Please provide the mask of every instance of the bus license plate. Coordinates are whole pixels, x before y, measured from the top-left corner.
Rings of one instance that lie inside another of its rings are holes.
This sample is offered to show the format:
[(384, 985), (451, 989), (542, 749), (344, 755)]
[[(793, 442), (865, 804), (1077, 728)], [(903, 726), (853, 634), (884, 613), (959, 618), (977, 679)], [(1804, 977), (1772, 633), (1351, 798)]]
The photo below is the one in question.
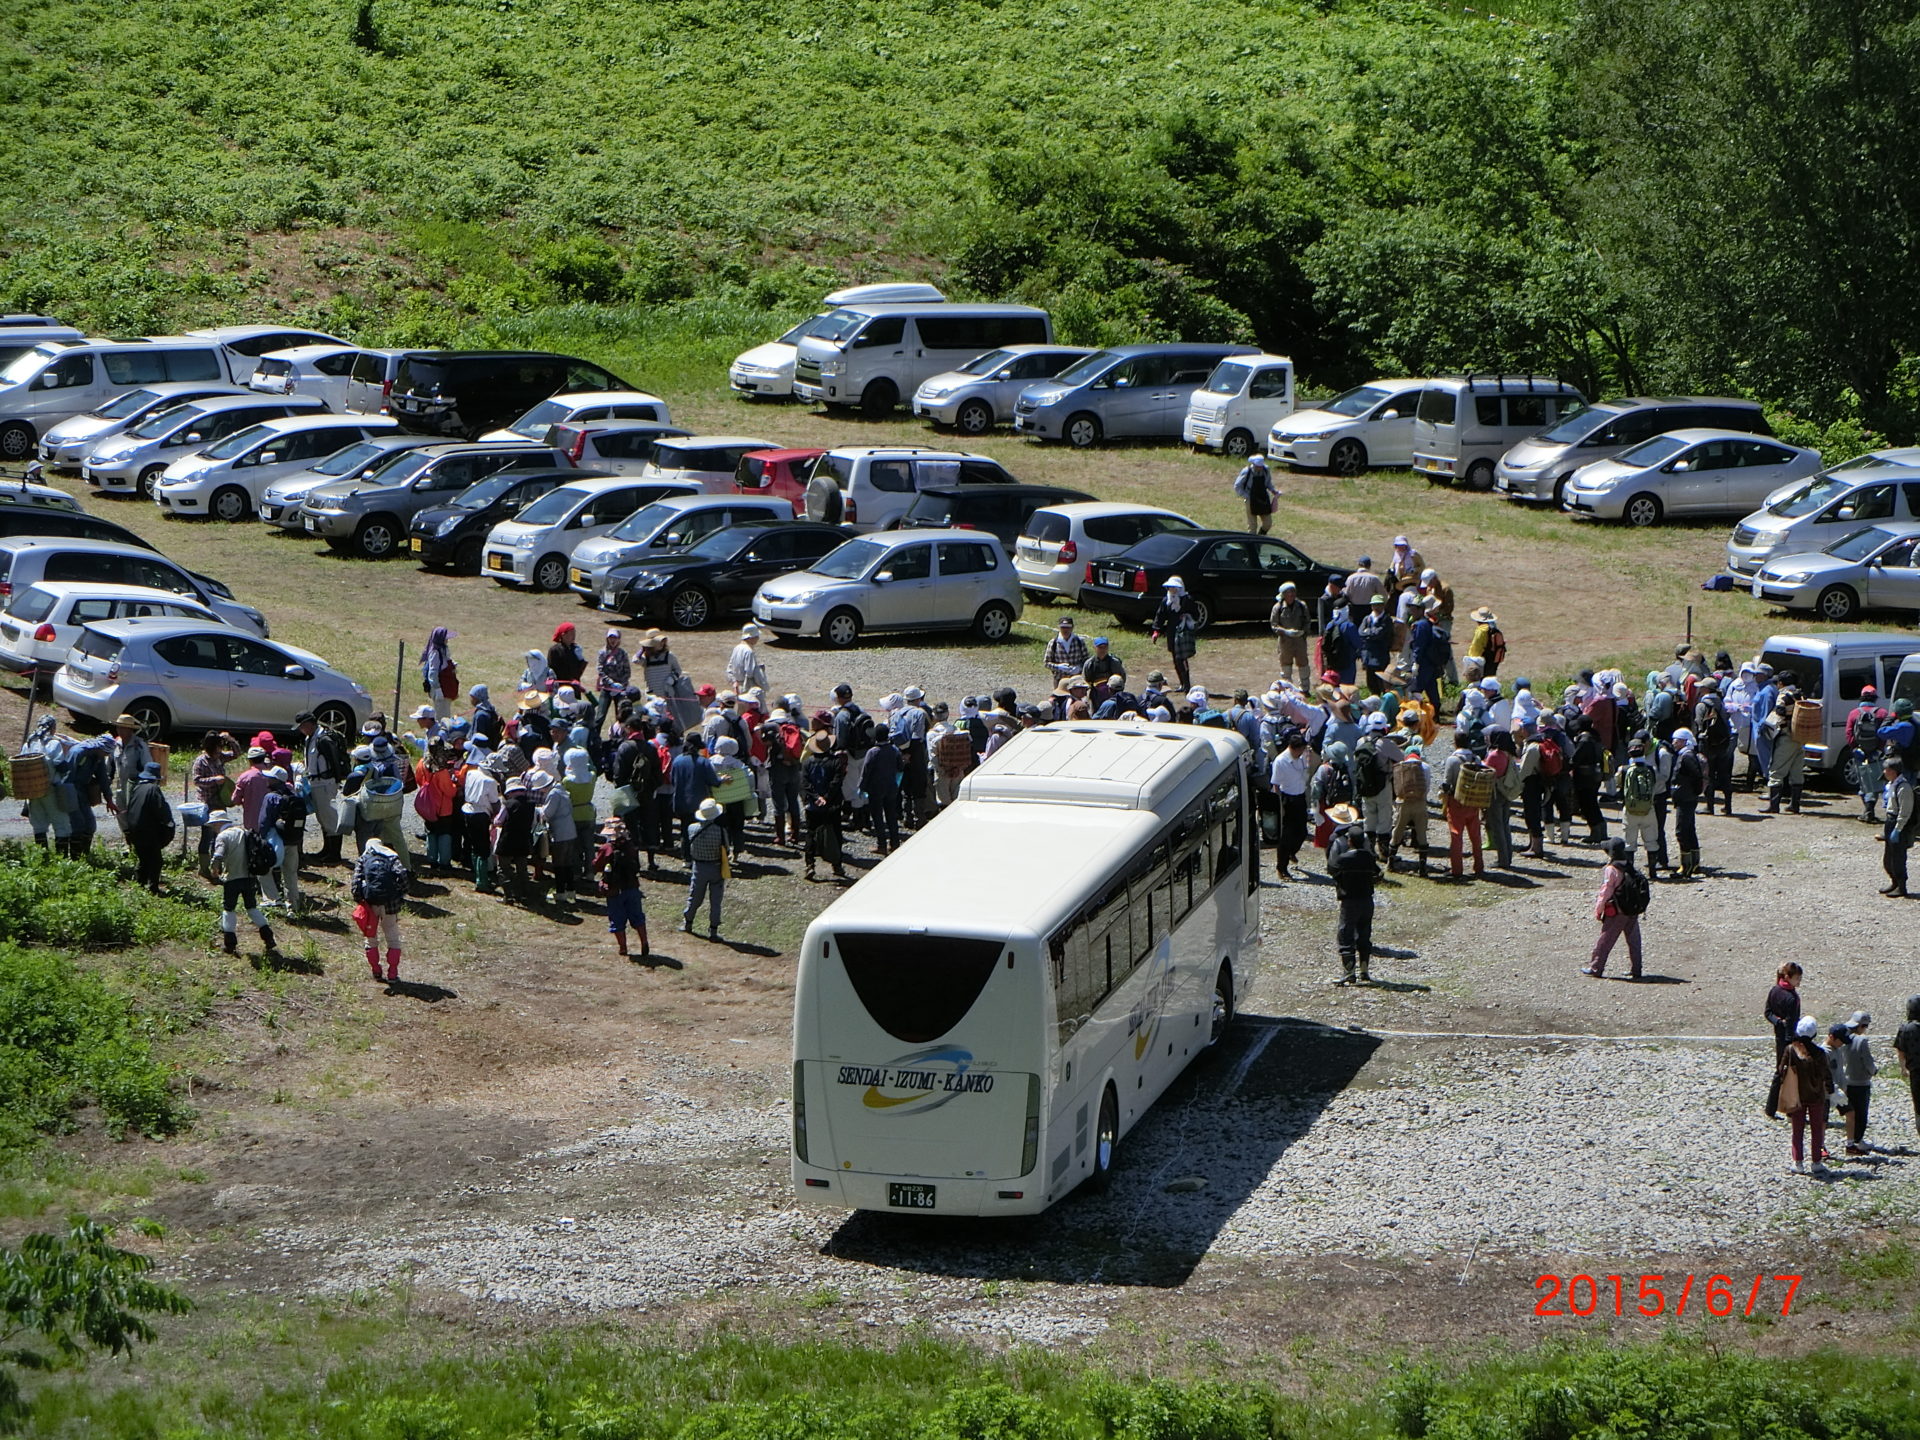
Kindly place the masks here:
[(891, 1207), (900, 1208), (931, 1209), (935, 1208), (936, 1187), (932, 1185), (897, 1183), (890, 1183), (888, 1187), (888, 1202)]

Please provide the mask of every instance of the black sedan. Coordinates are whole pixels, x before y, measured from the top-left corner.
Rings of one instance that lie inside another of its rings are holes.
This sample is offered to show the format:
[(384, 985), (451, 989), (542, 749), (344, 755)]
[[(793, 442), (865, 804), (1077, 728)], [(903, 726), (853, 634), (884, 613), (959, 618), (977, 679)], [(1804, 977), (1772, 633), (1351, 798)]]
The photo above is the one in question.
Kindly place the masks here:
[(1284, 540), (1242, 532), (1197, 530), (1165, 532), (1146, 538), (1124, 551), (1089, 562), (1080, 594), (1080, 607), (1090, 611), (1111, 613), (1123, 621), (1148, 624), (1162, 600), (1166, 581), (1177, 574), (1183, 580), (1199, 626), (1222, 622), (1266, 620), (1282, 583), (1293, 581), (1301, 599), (1311, 608), (1329, 578), (1344, 571), (1309, 558)]
[(502, 471), (467, 488), (447, 503), (415, 513), (409, 525), (409, 552), (424, 568), (479, 575), (482, 547), (492, 527), (515, 516), (524, 506), (561, 484), (606, 477), (604, 472), (576, 469), (550, 469), (533, 471)]
[(607, 575), (613, 600), (601, 602), (601, 608), (628, 615), (636, 622), (656, 620), (680, 629), (696, 629), (719, 616), (749, 612), (755, 593), (765, 581), (809, 567), (850, 538), (841, 528), (820, 523), (771, 520), (739, 524), (713, 532), (694, 545), (613, 568)]
[(898, 528), (948, 528), (975, 529), (994, 534), (1011, 556), (1017, 540), (1036, 510), (1050, 505), (1095, 500), (1091, 494), (1062, 487), (1036, 484), (982, 485), (932, 487), (921, 491), (898, 524)]

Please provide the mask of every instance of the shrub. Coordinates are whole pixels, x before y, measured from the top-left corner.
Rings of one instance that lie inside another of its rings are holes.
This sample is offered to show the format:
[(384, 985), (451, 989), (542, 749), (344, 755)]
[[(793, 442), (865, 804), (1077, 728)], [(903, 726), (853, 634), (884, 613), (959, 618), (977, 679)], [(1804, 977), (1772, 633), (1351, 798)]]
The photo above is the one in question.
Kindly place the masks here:
[(170, 938), (187, 938), (197, 933), (204, 919), (194, 907), (169, 896), (153, 896), (133, 883), (132, 857), (125, 852), (97, 849), (78, 860), (56, 856), (43, 847), (14, 841), (0, 844), (0, 933), (16, 940), (92, 949), (151, 943)]

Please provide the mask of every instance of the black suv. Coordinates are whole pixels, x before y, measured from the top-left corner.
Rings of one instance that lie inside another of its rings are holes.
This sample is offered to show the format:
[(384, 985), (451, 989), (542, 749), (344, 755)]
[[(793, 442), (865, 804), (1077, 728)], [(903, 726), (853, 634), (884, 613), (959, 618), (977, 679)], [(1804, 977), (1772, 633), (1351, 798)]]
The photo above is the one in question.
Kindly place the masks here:
[(501, 471), (468, 487), (447, 503), (417, 512), (409, 522), (409, 552), (424, 568), (476, 575), (480, 574), (482, 548), (487, 535), (496, 524), (514, 517), (527, 504), (561, 484), (608, 477), (604, 472), (558, 468), (529, 471)]
[(1095, 496), (1067, 488), (1033, 484), (985, 486), (946, 486), (922, 490), (897, 524), (899, 528), (951, 528), (979, 530), (994, 534), (1010, 554), (1031, 516), (1041, 508), (1058, 504), (1096, 500)]
[(541, 401), (557, 393), (627, 391), (635, 388), (590, 361), (544, 352), (417, 351), (400, 356), (387, 399), (388, 411), (406, 430), (471, 441), (516, 419)]
[(848, 540), (848, 535), (837, 527), (817, 522), (750, 521), (712, 532), (694, 545), (621, 568), (630, 575), (614, 603), (602, 606), (639, 620), (660, 619), (679, 629), (698, 628), (720, 614), (748, 612), (758, 588), (768, 580), (809, 567)]

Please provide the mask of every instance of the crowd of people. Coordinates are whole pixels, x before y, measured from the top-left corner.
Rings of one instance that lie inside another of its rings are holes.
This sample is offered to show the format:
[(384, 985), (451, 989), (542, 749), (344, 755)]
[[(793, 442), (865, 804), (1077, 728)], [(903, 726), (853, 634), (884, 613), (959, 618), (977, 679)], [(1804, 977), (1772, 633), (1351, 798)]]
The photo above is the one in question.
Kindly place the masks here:
[[(1798, 1173), (1825, 1174), (1834, 1155), (1826, 1143), (1830, 1119), (1837, 1114), (1845, 1125), (1844, 1155), (1851, 1157), (1870, 1155), (1876, 1148), (1867, 1138), (1874, 1077), (1880, 1072), (1867, 1033), (1873, 1021), (1870, 1012), (1856, 1009), (1847, 1020), (1822, 1027), (1814, 1017), (1802, 1013), (1803, 967), (1795, 961), (1781, 964), (1763, 1007), (1763, 1016), (1774, 1032), (1776, 1071), (1763, 1108), (1768, 1118), (1789, 1120), (1791, 1168)], [(1920, 994), (1907, 998), (1905, 1021), (1894, 1034), (1893, 1049), (1913, 1105), (1916, 1127), (1920, 1127)]]

